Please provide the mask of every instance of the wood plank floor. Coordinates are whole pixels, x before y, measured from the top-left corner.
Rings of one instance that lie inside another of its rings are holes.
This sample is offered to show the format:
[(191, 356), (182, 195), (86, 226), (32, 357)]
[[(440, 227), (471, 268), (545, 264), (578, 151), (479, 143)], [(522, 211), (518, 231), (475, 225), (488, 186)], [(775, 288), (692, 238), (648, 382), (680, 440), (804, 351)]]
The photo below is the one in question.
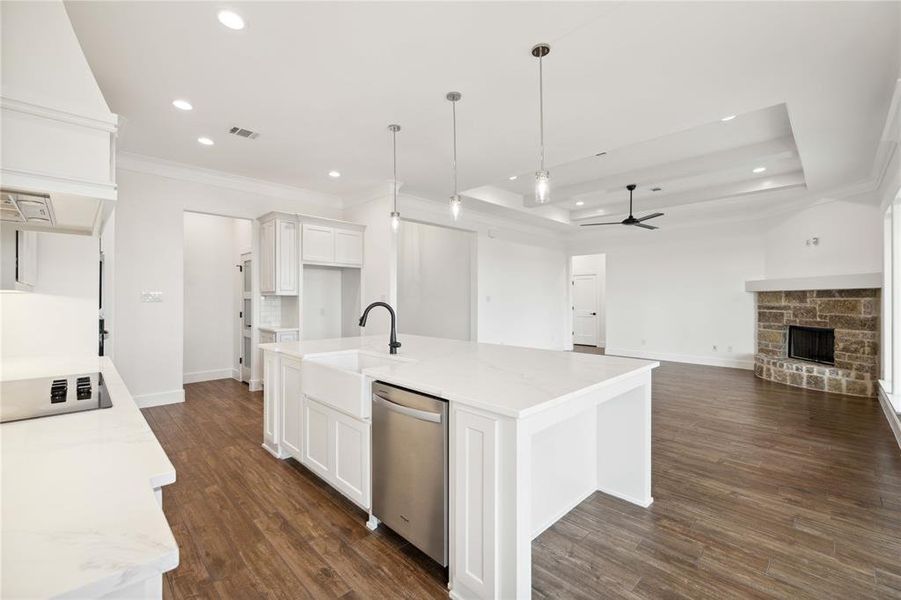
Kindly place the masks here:
[[(533, 542), (533, 597), (537, 598), (901, 598), (901, 455), (876, 401), (795, 389), (755, 378), (750, 371), (667, 363), (654, 373), (653, 506), (645, 510), (598, 493), (589, 498)], [(181, 550), (181, 565), (165, 577), (165, 598), (446, 598), (441, 569), (384, 527), (373, 533), (363, 527), (364, 514), (295, 461), (277, 461), (261, 449), (262, 397), (235, 381), (223, 380), (186, 385), (186, 403), (143, 410), (178, 472), (178, 481), (164, 490), (164, 508)]]

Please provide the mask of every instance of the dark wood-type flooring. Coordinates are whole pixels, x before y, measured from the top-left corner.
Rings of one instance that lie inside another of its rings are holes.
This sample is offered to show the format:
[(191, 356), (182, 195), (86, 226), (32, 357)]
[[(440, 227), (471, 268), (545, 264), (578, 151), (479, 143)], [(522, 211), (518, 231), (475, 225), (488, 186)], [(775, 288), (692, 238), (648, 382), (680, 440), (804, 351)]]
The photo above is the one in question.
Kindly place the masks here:
[[(533, 597), (538, 598), (901, 598), (901, 455), (876, 401), (807, 391), (757, 379), (750, 371), (665, 363), (654, 374), (653, 443), (653, 506), (645, 510), (597, 492), (533, 542)], [(180, 547), (181, 565), (164, 577), (165, 598), (411, 598), (446, 597), (442, 570), (385, 527), (370, 533), (363, 525), (365, 514), (293, 460), (277, 461), (261, 448), (262, 396), (232, 380), (186, 385), (186, 402), (142, 411), (177, 469), (177, 482), (164, 490), (164, 509)]]

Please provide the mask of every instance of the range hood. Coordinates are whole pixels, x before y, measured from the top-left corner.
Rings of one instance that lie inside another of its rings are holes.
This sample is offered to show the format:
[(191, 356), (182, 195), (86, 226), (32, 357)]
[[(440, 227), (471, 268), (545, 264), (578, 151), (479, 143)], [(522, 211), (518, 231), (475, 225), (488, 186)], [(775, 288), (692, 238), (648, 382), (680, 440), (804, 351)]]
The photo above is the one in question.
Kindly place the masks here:
[(29, 192), (9, 189), (0, 189), (0, 221), (12, 223), (18, 229), (42, 231), (47, 230), (63, 233), (90, 235), (97, 234), (101, 222), (103, 203), (100, 199), (70, 194), (56, 193)]
[(2, 200), (0, 204), (0, 220), (4, 221), (49, 227), (53, 227), (56, 223), (52, 205), (49, 195), (32, 194), (8, 190), (0, 190), (0, 196)]

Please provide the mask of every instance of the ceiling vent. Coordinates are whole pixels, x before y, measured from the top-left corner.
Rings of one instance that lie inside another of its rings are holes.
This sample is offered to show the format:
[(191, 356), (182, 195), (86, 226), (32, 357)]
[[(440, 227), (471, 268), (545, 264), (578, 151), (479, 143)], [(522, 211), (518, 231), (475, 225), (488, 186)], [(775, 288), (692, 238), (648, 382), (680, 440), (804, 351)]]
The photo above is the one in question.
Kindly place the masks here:
[(258, 137), (259, 133), (250, 130), (235, 126), (230, 128), (229, 133), (235, 135), (239, 137), (250, 139), (255, 139)]

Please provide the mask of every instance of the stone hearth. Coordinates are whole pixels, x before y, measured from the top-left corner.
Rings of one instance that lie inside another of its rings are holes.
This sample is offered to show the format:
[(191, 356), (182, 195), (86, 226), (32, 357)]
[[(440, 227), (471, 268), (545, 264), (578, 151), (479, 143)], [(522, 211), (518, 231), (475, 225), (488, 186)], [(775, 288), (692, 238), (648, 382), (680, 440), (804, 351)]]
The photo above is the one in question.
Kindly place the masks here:
[[(880, 369), (880, 327), (879, 323), (880, 289), (841, 289), (836, 290), (784, 291), (757, 292), (757, 332), (758, 352), (755, 358), (755, 372), (758, 377), (794, 386), (858, 396), (875, 396)], [(835, 329), (835, 366), (788, 358), (788, 329), (789, 325)]]

